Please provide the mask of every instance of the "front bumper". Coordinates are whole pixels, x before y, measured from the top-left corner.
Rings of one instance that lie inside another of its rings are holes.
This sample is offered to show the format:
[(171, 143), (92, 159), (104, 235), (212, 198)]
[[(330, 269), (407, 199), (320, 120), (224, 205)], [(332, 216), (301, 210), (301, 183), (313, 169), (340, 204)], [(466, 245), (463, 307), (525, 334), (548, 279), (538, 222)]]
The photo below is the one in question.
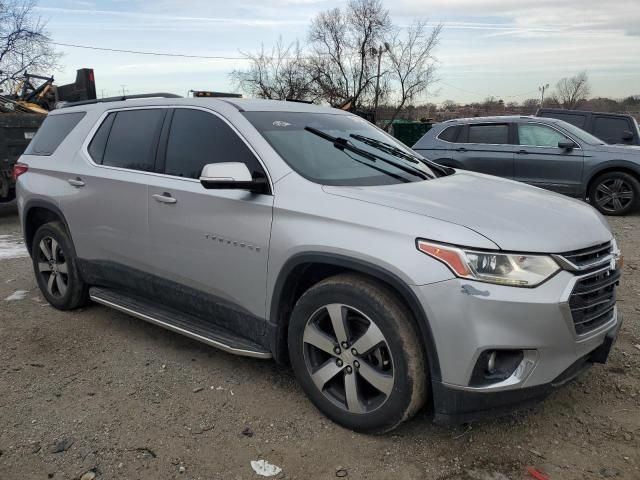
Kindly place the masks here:
[[(433, 284), (413, 287), (422, 304), (433, 334), (440, 366), (441, 379), (432, 378), (436, 419), (475, 417), (521, 407), (545, 397), (556, 386), (572, 378), (593, 362), (605, 361), (621, 322), (616, 307), (610, 320), (584, 335), (576, 334), (569, 304), (570, 293), (581, 277), (562, 270), (542, 285), (531, 289), (510, 287), (457, 279), (453, 279)], [(522, 350), (525, 354), (522, 363), (509, 379), (482, 387), (471, 386), (471, 375), (480, 355), (488, 349), (503, 349)]]

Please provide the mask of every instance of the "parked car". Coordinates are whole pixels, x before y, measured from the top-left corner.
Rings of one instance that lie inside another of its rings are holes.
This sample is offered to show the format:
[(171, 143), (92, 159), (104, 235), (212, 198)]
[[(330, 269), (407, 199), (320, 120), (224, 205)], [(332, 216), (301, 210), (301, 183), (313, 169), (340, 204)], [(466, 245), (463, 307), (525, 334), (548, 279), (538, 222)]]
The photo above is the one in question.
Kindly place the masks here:
[(565, 121), (590, 133), (604, 142), (608, 144), (640, 145), (640, 130), (636, 119), (632, 115), (624, 114), (558, 109), (546, 108), (542, 108), (537, 111), (536, 116), (543, 117), (554, 118)]
[(430, 403), (437, 421), (462, 421), (512, 410), (537, 401), (593, 363), (605, 362), (622, 322), (616, 306), (619, 250), (606, 220), (589, 205), (516, 182), (441, 166), (422, 158), (368, 122), (347, 112), (301, 103), (225, 98), (152, 98), (80, 105), (51, 112), (16, 168), (19, 213), (37, 281), (43, 295), (56, 309), (73, 310), (92, 300), (235, 354), (290, 363), (306, 395), (324, 414), (345, 427), (364, 432), (388, 431)]
[(586, 199), (603, 214), (610, 215), (626, 215), (640, 205), (640, 147), (627, 147), (607, 145), (592, 135), (562, 120), (524, 116), (499, 116), (450, 120), (436, 125), (413, 146), (414, 150), (439, 164), (498, 176), (519, 181), (577, 198)]

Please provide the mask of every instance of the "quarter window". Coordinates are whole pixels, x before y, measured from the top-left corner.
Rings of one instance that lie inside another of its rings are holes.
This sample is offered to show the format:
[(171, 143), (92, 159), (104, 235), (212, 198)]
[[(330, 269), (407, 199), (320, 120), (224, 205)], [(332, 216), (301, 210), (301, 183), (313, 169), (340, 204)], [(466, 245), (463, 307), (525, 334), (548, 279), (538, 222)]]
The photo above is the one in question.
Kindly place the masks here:
[(199, 110), (187, 109), (176, 109), (171, 123), (171, 127), (166, 150), (166, 160), (164, 173), (170, 175), (196, 179), (200, 177), (202, 169), (206, 164), (226, 162), (244, 162), (254, 177), (264, 177), (264, 173), (255, 156), (234, 131), (220, 118), (210, 113)]
[(24, 153), (28, 155), (51, 156), (57, 148), (85, 115), (85, 112), (76, 112), (78, 113), (58, 114), (47, 116)]
[(508, 124), (486, 124), (482, 125), (469, 125), (468, 130), (468, 143), (489, 144), (509, 144), (508, 136), (509, 138), (508, 131), (509, 131)]
[[(142, 109), (121, 111), (116, 113), (108, 137), (102, 161), (102, 165), (145, 171), (153, 171), (154, 169), (157, 140), (165, 113), (165, 109)], [(105, 135), (99, 131), (94, 138), (96, 145), (95, 151), (99, 152), (100, 135)]]
[(519, 145), (527, 146), (550, 147), (558, 147), (558, 143), (568, 140), (568, 138), (552, 128), (543, 125), (529, 124), (518, 124)]
[(449, 127), (448, 127), (444, 130), (438, 135), (438, 138), (445, 141), (455, 143), (458, 135), (459, 126), (451, 126)]

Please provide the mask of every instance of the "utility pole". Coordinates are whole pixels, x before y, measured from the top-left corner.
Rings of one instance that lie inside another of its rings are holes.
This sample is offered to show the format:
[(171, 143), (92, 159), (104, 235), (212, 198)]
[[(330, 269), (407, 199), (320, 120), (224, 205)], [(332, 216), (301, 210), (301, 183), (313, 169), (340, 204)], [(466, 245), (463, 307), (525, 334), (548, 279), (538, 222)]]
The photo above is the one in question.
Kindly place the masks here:
[(377, 50), (374, 46), (371, 50), (372, 54), (377, 56), (377, 71), (375, 92), (374, 101), (374, 116), (377, 112), (379, 96), (380, 91), (379, 86), (381, 71), (381, 58), (384, 51), (389, 51), (390, 47), (389, 43), (385, 42), (383, 46), (381, 44)]
[(549, 84), (548, 83), (538, 88), (541, 93), (541, 97), (540, 106), (542, 108), (544, 105), (544, 99), (545, 91), (549, 88)]
[(127, 90), (125, 89), (126, 85), (127, 84), (123, 84), (119, 85), (122, 87), (122, 95), (123, 97), (127, 95), (126, 94)]

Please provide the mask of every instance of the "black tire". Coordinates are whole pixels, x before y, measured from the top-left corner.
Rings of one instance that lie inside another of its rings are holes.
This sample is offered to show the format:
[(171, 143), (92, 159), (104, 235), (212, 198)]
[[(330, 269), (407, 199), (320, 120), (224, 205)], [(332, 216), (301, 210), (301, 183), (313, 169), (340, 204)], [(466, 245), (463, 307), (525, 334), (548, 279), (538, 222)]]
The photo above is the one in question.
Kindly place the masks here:
[(71, 240), (63, 224), (59, 222), (50, 222), (39, 227), (34, 236), (32, 246), (32, 259), (34, 271), (38, 285), (45, 299), (54, 307), (61, 310), (72, 310), (86, 305), (88, 301), (88, 286), (82, 279), (78, 267), (74, 248)]
[[(418, 334), (409, 311), (391, 290), (377, 281), (355, 274), (341, 274), (322, 281), (305, 292), (295, 305), (291, 316), (288, 333), (289, 354), (294, 372), (305, 393), (319, 410), (335, 422), (347, 428), (364, 433), (383, 433), (393, 429), (419, 411), (430, 394), (428, 368)], [(347, 336), (353, 332), (349, 345), (342, 353), (343, 357), (326, 353), (332, 349), (328, 344), (324, 350), (318, 349), (305, 340), (305, 331), (309, 325), (324, 321), (325, 332), (333, 331), (332, 341), (335, 349), (338, 343), (329, 310), (324, 311), (325, 306), (341, 305), (345, 320)], [(363, 332), (370, 332), (371, 324), (378, 328), (376, 334), (381, 334), (385, 340), (372, 349), (344, 358), (352, 352), (351, 347), (360, 344), (357, 338), (364, 338)], [(335, 368), (331, 362), (342, 365), (343, 370), (326, 383), (322, 389), (316, 386), (311, 374), (325, 367)], [(350, 405), (358, 405), (359, 412), (350, 411), (346, 388), (350, 381), (357, 386), (351, 390), (358, 399)], [(383, 390), (376, 389), (365, 378), (389, 378), (389, 369), (392, 378)], [(319, 365), (314, 371), (312, 358), (320, 355)], [(371, 377), (371, 368), (375, 369), (375, 377)], [(354, 333), (360, 327), (360, 337)], [(347, 365), (353, 365), (350, 373)]]
[(625, 172), (617, 171), (603, 173), (591, 182), (588, 194), (590, 203), (604, 215), (618, 216), (630, 213), (640, 205), (640, 183), (637, 178)]

